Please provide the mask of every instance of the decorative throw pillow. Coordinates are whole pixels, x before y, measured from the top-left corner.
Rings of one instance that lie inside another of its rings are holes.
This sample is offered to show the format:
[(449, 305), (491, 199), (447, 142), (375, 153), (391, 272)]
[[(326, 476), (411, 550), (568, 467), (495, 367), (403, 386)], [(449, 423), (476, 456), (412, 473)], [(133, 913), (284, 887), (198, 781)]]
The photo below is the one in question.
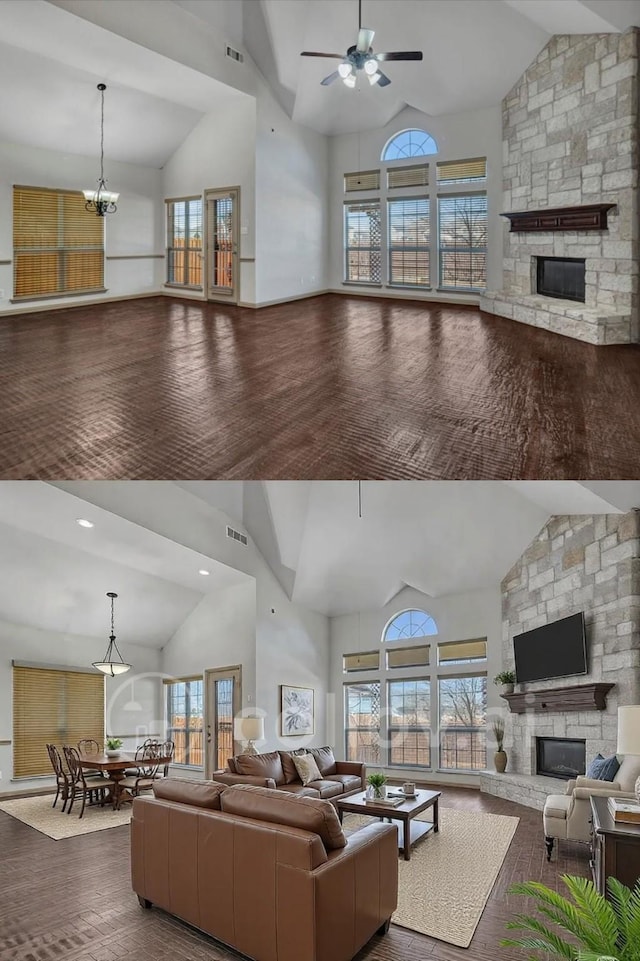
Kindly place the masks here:
[(606, 759), (599, 753), (594, 760), (589, 765), (586, 776), (593, 779), (601, 780), (611, 782), (614, 780), (620, 766), (616, 754)]
[(308, 784), (314, 781), (322, 779), (321, 775), (314, 757), (310, 754), (303, 754), (301, 755), (293, 755), (292, 759), (297, 771), (303, 786)]

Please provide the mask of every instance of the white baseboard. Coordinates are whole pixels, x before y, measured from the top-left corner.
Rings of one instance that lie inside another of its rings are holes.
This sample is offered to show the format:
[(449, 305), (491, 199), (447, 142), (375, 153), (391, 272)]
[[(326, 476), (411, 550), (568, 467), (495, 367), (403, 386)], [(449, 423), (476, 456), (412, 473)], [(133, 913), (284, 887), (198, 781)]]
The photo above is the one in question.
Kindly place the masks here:
[(253, 303), (240, 301), (237, 306), (255, 309), (298, 301), (299, 300), (308, 299), (327, 294), (333, 292), (327, 289), (319, 289), (319, 290), (308, 292), (301, 294), (263, 302)]
[(424, 303), (440, 303), (456, 305), (465, 305), (479, 307), (481, 295), (459, 295), (436, 291), (427, 294), (416, 291), (385, 290), (378, 288), (365, 289), (354, 287), (350, 284), (337, 288), (331, 288), (326, 292), (350, 296), (357, 296), (369, 298), (418, 301)]
[(23, 314), (36, 313), (98, 305), (109, 303), (161, 296), (162, 290), (153, 290), (145, 293), (136, 293), (97, 298), (93, 297), (73, 302), (54, 302), (50, 303), (34, 302), (27, 305), (12, 305), (7, 311), (0, 306), (0, 318)]

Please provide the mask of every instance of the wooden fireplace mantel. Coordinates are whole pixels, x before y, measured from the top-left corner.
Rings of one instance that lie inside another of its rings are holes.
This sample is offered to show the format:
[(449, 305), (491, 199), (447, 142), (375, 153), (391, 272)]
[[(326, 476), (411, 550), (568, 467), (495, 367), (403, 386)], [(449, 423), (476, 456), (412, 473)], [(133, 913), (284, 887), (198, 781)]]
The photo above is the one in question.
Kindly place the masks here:
[(583, 685), (562, 687), (544, 690), (520, 692), (501, 695), (508, 703), (511, 713), (542, 712), (552, 712), (561, 713), (573, 711), (606, 710), (606, 695), (615, 685), (610, 683), (592, 683)]
[(577, 230), (608, 230), (607, 215), (609, 210), (617, 205), (613, 203), (598, 203), (598, 204), (556, 208), (543, 210), (531, 210), (502, 213), (501, 216), (508, 218), (510, 222), (510, 232), (543, 232)]

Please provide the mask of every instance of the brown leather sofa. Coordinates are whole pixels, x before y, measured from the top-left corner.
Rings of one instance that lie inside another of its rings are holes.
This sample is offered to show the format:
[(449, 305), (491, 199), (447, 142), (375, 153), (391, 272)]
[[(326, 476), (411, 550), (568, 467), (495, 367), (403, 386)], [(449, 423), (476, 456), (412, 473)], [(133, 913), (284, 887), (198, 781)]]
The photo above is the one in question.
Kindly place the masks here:
[(350, 961), (375, 933), (384, 934), (397, 904), (398, 853), (396, 825), (375, 822), (345, 837), (333, 805), (327, 801), (246, 785), (233, 786), (169, 778), (154, 785), (155, 796), (134, 799), (131, 826), (131, 867), (133, 888), (145, 909), (154, 904), (257, 961)]
[[(331, 747), (301, 749), (289, 752), (281, 751), (252, 755), (239, 755), (228, 759), (228, 769), (223, 773), (215, 773), (217, 782), (229, 784), (247, 784), (276, 789), (293, 794), (328, 799), (342, 798), (365, 790), (365, 765), (357, 762), (336, 761)], [(313, 754), (321, 775), (321, 779), (303, 786), (291, 757), (307, 753)]]

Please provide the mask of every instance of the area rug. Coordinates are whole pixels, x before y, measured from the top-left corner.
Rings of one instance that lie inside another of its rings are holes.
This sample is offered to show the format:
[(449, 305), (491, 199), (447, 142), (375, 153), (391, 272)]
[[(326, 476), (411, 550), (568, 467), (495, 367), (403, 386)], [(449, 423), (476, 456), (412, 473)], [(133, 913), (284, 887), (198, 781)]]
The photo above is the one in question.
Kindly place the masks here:
[(76, 799), (71, 814), (62, 813), (60, 799), (55, 808), (52, 808), (53, 795), (33, 797), (14, 799), (0, 802), (0, 810), (6, 813), (55, 840), (60, 840), (120, 826), (129, 823), (131, 816), (131, 805), (127, 805), (119, 811), (113, 811), (110, 806), (101, 807), (86, 805), (83, 817), (79, 818), (81, 803)]
[[(460, 947), (468, 947), (479, 922), (516, 830), (520, 818), (515, 817), (445, 808), (440, 808), (439, 832), (427, 835), (412, 847), (410, 861), (399, 858), (399, 905), (392, 919), (393, 923)], [(358, 815), (345, 815), (344, 827), (347, 834), (371, 822), (371, 818)], [(431, 821), (430, 812), (425, 812), (418, 820)], [(402, 832), (402, 825), (394, 821)]]

